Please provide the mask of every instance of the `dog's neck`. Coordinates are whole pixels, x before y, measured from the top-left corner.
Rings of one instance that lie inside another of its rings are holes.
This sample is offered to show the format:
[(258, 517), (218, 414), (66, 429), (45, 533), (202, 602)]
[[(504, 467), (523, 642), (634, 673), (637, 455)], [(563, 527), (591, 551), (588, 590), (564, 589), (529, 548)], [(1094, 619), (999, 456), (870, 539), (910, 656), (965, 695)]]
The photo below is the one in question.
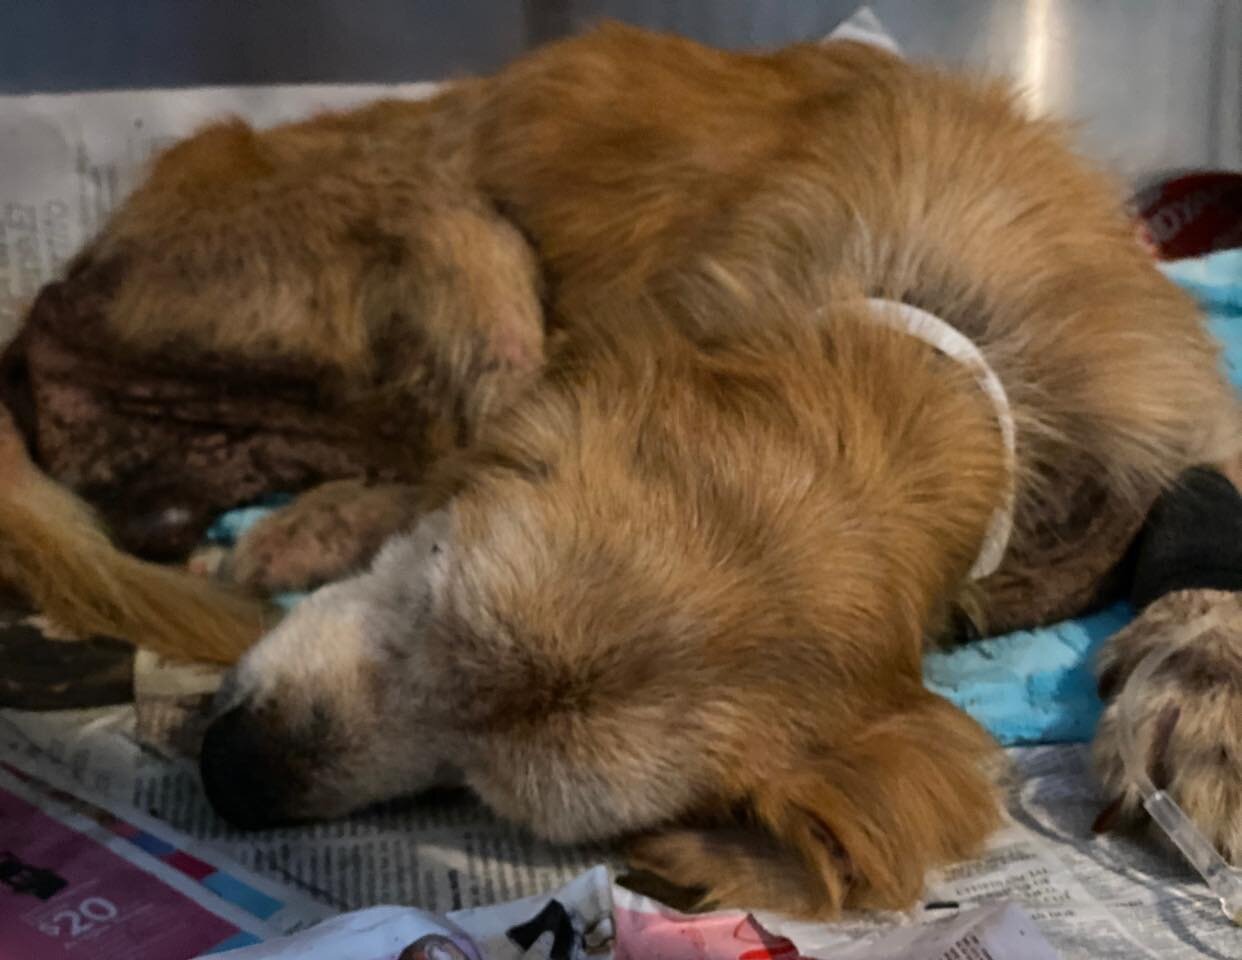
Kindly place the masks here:
[(974, 342), (944, 320), (922, 309), (899, 301), (872, 298), (867, 301), (875, 320), (923, 341), (967, 369), (993, 406), (1003, 445), (1008, 486), (1003, 503), (994, 511), (977, 557), (970, 571), (972, 579), (981, 579), (995, 572), (1002, 563), (1012, 531), (1016, 456), (1016, 435), (1014, 418), (1004, 385), (980, 349)]

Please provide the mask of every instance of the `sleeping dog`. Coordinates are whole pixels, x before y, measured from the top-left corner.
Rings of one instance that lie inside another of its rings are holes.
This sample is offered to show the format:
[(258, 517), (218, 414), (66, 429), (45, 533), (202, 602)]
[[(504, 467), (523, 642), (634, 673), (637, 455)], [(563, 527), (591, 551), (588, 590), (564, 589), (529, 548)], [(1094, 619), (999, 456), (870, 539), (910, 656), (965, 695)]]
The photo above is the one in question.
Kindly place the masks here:
[[(328, 582), (244, 654), (224, 685), (202, 752), (203, 781), (216, 808), (242, 826), (333, 816), (451, 779), (465, 782), (493, 809), (556, 841), (626, 838), (635, 863), (715, 902), (828, 915), (843, 907), (899, 907), (918, 896), (927, 869), (971, 855), (999, 820), (998, 751), (974, 721), (921, 685), (921, 653), (967, 615), (1001, 630), (1077, 613), (1107, 570), (1092, 558), (1082, 518), (1099, 514), (1131, 534), (1153, 499), (1187, 466), (1227, 461), (1239, 446), (1234, 403), (1193, 303), (1162, 277), (1135, 240), (1113, 184), (1074, 157), (1056, 125), (1026, 116), (1007, 89), (910, 64), (848, 41), (741, 55), (617, 26), (542, 49), (491, 78), (461, 80), (426, 102), (388, 102), (262, 132), (228, 121), (172, 148), (69, 271), (113, 270), (106, 330), (125, 349), (299, 364), (322, 375), (333, 408), (384, 430), (385, 483), (344, 480), (309, 491), (242, 542), (227, 568), (236, 582), (268, 590)], [(83, 504), (33, 467), (10, 436), (0, 513), (6, 570), (67, 624), (119, 633), (173, 655), (233, 660), (264, 626), (262, 609), (223, 587), (138, 561), (110, 545)], [(1226, 803), (1198, 807), (1202, 824), (1231, 857), (1242, 855), (1242, 773), (1232, 770)], [(1228, 707), (1189, 693), (1183, 711), (1203, 718)], [(1205, 786), (1189, 775), (1173, 781), (1184, 802)]]

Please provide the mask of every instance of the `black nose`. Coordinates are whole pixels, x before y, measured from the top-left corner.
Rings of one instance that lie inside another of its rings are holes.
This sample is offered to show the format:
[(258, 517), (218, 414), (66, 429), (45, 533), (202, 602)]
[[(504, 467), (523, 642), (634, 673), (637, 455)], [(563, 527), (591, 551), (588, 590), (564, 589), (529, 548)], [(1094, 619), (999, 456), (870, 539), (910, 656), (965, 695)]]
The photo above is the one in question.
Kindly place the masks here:
[(205, 792), (211, 805), (221, 817), (241, 829), (257, 829), (284, 825), (293, 821), (290, 806), (302, 789), (302, 779), (291, 766), (288, 751), (281, 749), (280, 740), (247, 707), (237, 707), (217, 718), (207, 729), (200, 753), (200, 772)]

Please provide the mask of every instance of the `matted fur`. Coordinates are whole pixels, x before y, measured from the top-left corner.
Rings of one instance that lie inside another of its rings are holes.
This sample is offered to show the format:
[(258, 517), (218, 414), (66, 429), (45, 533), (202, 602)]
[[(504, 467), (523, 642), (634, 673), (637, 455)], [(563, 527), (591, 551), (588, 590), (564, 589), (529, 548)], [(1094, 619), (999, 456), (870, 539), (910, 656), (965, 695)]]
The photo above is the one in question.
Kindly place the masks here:
[[(919, 893), (925, 870), (975, 851), (997, 820), (993, 744), (971, 719), (922, 688), (919, 656), (964, 592), (974, 589), (983, 607), (1047, 576), (1037, 544), (1057, 533), (1086, 477), (1133, 517), (1185, 466), (1228, 458), (1237, 448), (1234, 405), (1192, 302), (1161, 276), (1134, 240), (1113, 185), (1073, 157), (1056, 125), (1026, 118), (1006, 91), (843, 42), (756, 55), (716, 52), (679, 39), (614, 27), (541, 50), (491, 79), (463, 81), (426, 104), (388, 103), (263, 132), (228, 122), (172, 149), (77, 263), (122, 266), (109, 321), (116, 334), (145, 349), (172, 342), (228, 353), (308, 359), (335, 372), (340, 397), (398, 416), (411, 398), (441, 397), (457, 423), (439, 449), (463, 446), (416, 497), (429, 514), (410, 534), (392, 539), (369, 571), (318, 591), (240, 662), (204, 750), (204, 780), (216, 804), (240, 822), (333, 815), (432, 783), (451, 765), (497, 811), (559, 841), (634, 835), (639, 862), (717, 901), (830, 913), (844, 905), (903, 906)], [(870, 296), (906, 301), (945, 318), (977, 343), (1006, 386), (1018, 426), (1017, 508), (1010, 554), (995, 578), (973, 588), (965, 580), (988, 518), (1009, 483), (991, 407), (963, 371), (919, 342), (873, 324), (860, 301)], [(192, 621), (183, 652), (197, 653)]]

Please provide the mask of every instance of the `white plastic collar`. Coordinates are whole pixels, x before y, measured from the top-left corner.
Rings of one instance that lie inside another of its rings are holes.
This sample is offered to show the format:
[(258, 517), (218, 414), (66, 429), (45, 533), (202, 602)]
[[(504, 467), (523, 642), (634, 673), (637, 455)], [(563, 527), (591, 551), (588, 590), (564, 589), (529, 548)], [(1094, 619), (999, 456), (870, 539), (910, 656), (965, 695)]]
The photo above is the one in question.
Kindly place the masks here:
[(1016, 431), (1011, 407), (1003, 384), (979, 348), (974, 342), (944, 320), (924, 310), (898, 301), (872, 298), (867, 301), (875, 318), (884, 324), (907, 333), (923, 341), (968, 369), (993, 405), (1005, 453), (1005, 462), (1008, 478), (1004, 502), (993, 514), (978, 555), (971, 569), (972, 579), (981, 579), (995, 572), (1003, 560), (1012, 531), (1016, 453)]

